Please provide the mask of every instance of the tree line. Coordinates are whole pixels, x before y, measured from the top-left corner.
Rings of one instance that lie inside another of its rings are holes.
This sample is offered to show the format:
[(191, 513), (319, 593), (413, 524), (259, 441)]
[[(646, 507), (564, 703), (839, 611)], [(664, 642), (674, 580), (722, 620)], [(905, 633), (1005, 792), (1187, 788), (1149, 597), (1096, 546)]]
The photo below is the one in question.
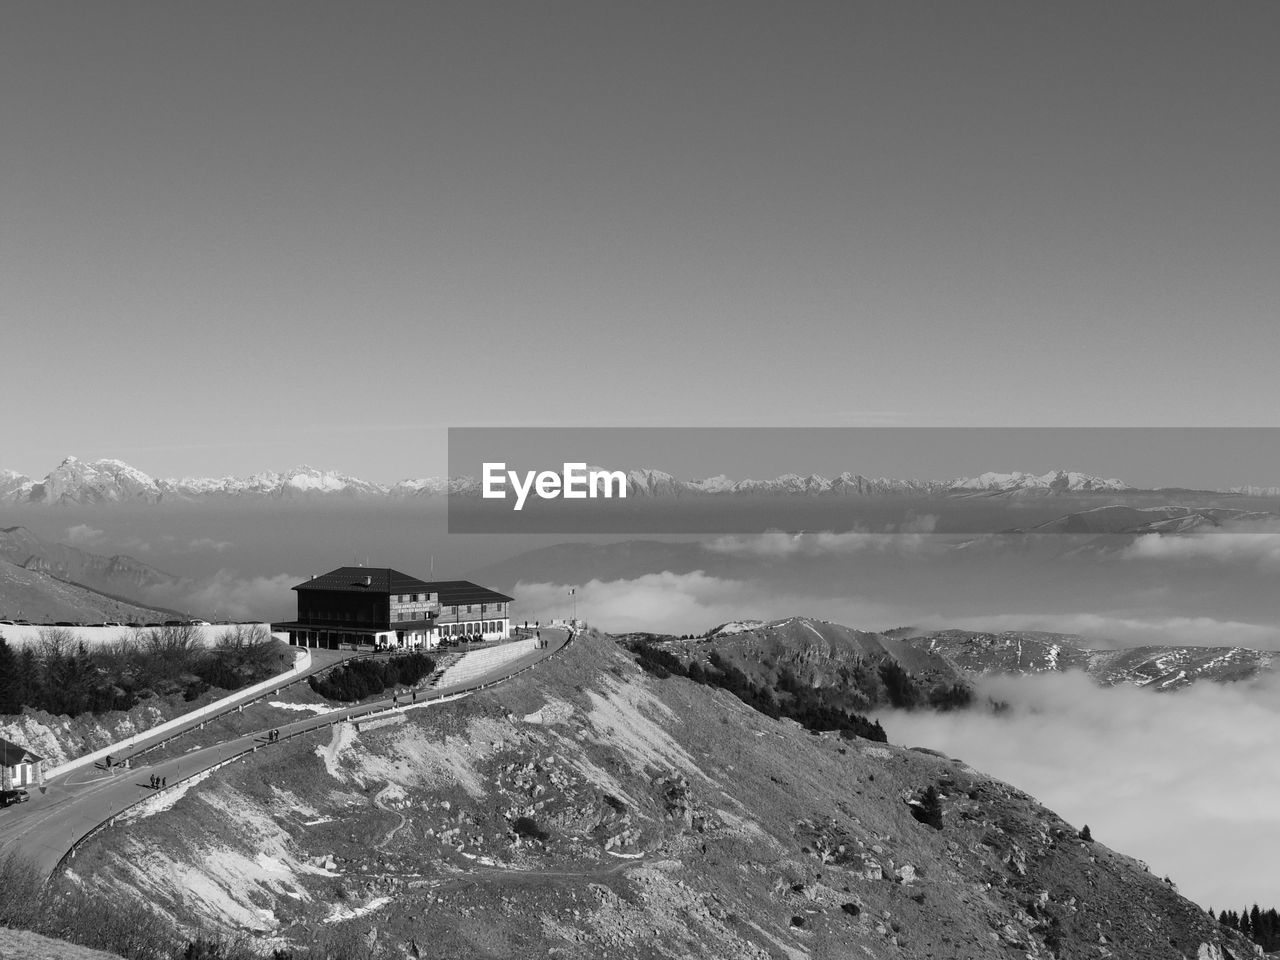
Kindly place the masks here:
[(792, 685), (779, 691), (768, 685), (756, 683), (714, 651), (710, 654), (710, 670), (694, 660), (686, 664), (681, 658), (649, 642), (635, 640), (629, 648), (642, 668), (656, 677), (682, 676), (697, 683), (728, 690), (745, 703), (772, 718), (789, 717), (808, 729), (820, 731), (835, 731), (879, 742), (887, 742), (887, 736), (878, 721), (872, 721), (864, 716), (827, 703), (821, 692), (801, 685)]
[[(1222, 925), (1237, 930), (1260, 946), (1265, 953), (1280, 950), (1280, 915), (1274, 907), (1264, 911), (1256, 903), (1251, 908), (1240, 912), (1223, 910), (1216, 917)], [(1210, 907), (1209, 913), (1213, 916), (1213, 911)]]
[(149, 697), (179, 694), (189, 702), (213, 687), (231, 691), (274, 675), (288, 666), (267, 630), (259, 626), (240, 625), (225, 631), (214, 645), (208, 645), (199, 626), (184, 625), (133, 630), (110, 642), (88, 646), (65, 628), (42, 629), (37, 640), (14, 649), (0, 634), (0, 714), (18, 715), (27, 707), (57, 715), (73, 716), (129, 709)]
[(355, 702), (399, 685), (412, 686), (435, 671), (436, 661), (427, 654), (415, 652), (382, 660), (355, 660), (333, 669), (323, 676), (312, 676), (309, 681), (311, 688), (322, 697), (334, 701)]

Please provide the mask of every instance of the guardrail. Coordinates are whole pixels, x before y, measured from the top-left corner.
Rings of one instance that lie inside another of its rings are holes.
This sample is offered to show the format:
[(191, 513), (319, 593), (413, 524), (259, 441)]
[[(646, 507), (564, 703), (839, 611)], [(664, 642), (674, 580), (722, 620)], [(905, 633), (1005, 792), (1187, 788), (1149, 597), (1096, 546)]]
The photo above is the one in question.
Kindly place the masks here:
[[(563, 644), (543, 658), (527, 665), (512, 673), (488, 682), (457, 690), (400, 704), (388, 709), (371, 705), (367, 713), (349, 713), (343, 717), (318, 722), (313, 726), (297, 731), (288, 731), (278, 743), (282, 743), (327, 727), (332, 728), (340, 723), (379, 718), (402, 713), (409, 709), (462, 698), (476, 692), (496, 686), (533, 669), (557, 656), (572, 644), (577, 634), (570, 633)], [(258, 751), (260, 747), (274, 745), (269, 743), (262, 744), (256, 743), (211, 766), (181, 779), (176, 779), (172, 788), (167, 786), (152, 792), (149, 796), (130, 803), (77, 839), (55, 865), (50, 876), (67, 866), (84, 844), (123, 817), (136, 806), (170, 789), (174, 789), (191, 778), (209, 773)]]
[[(305, 676), (299, 675), (275, 688), (268, 689), (242, 701), (229, 705), (227, 709), (213, 716), (206, 717), (197, 727), (179, 730), (172, 735), (154, 743), (150, 743), (130, 755), (129, 759), (142, 756), (167, 745), (195, 730), (203, 729), (204, 723), (218, 719), (234, 711), (240, 711), (305, 680), (321, 676), (354, 660), (371, 658), (381, 656), (395, 656), (396, 652), (378, 651), (359, 653), (325, 666)], [(187, 718), (193, 714), (186, 714)]]
[[(280, 682), (291, 676), (300, 679), (300, 674), (309, 669), (312, 661), (310, 652), (305, 649), (296, 652), (294, 665), (289, 670), (248, 687), (117, 742), (68, 761), (45, 772), (46, 782), (82, 767), (94, 764), (114, 754), (125, 752), (156, 735), (171, 731), (177, 731), (194, 720), (215, 718), (252, 702), (284, 685)], [(161, 742), (175, 739), (171, 737)]]

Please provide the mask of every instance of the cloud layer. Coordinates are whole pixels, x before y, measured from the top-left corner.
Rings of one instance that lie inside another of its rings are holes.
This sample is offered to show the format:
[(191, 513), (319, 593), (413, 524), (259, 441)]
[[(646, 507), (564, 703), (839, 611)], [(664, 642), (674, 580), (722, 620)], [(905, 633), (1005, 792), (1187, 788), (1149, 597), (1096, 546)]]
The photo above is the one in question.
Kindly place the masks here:
[[(664, 572), (623, 580), (605, 581), (595, 580), (577, 586), (577, 615), (591, 623), (611, 632), (661, 632), (678, 634), (703, 631), (718, 624), (737, 619), (774, 619), (792, 615), (806, 615), (853, 623), (891, 624), (899, 613), (893, 607), (860, 597), (825, 597), (778, 590), (765, 583), (712, 577), (701, 571), (684, 574)], [(574, 606), (567, 584), (521, 583), (515, 587), (520, 619), (545, 619), (568, 616)]]
[(880, 717), (892, 742), (936, 748), (1027, 791), (1077, 826), (1088, 823), (1096, 840), (1148, 862), (1153, 873), (1170, 876), (1185, 895), (1207, 907), (1239, 909), (1253, 903), (1280, 904), (1280, 875), (1275, 868), (1274, 851), (1280, 847), (1280, 712), (1280, 684), (1275, 680), (1225, 685), (1201, 684), (1170, 696), (1130, 687), (1098, 688), (1080, 673), (991, 680), (983, 691), (1012, 705), (1012, 711), (999, 716), (973, 711), (958, 714), (890, 713)]

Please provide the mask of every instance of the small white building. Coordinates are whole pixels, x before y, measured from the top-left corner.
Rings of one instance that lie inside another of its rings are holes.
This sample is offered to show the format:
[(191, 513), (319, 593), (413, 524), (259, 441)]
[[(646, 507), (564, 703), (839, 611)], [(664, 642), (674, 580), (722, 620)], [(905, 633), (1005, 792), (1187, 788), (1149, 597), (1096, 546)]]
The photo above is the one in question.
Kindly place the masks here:
[(44, 782), (44, 759), (20, 745), (0, 737), (0, 789), (7, 791), (32, 786), (42, 786)]

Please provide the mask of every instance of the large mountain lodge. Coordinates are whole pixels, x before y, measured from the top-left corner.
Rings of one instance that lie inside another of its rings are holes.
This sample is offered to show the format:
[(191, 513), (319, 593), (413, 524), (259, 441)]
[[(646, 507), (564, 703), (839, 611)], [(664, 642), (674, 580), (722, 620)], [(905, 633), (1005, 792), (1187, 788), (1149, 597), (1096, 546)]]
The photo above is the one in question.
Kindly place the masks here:
[(390, 568), (347, 566), (316, 576), (291, 588), (297, 593), (297, 620), (273, 624), (273, 631), (288, 632), (291, 644), (334, 649), (348, 643), (407, 648), (435, 648), (444, 637), (466, 636), (488, 640), (507, 639), (510, 635), (510, 597), (468, 581), (424, 581)]

